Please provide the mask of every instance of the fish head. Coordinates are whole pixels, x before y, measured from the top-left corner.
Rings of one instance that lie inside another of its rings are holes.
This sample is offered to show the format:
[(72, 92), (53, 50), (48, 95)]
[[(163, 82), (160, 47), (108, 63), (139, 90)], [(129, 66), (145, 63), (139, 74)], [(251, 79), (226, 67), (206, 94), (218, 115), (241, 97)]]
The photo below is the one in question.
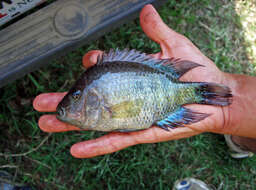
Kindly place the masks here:
[(101, 116), (102, 109), (101, 108), (101, 99), (99, 94), (95, 88), (86, 88), (82, 89), (78, 87), (76, 88), (72, 88), (59, 104), (57, 108), (57, 118), (62, 121), (78, 127), (83, 129), (87, 129), (89, 130), (95, 128)]
[(83, 89), (76, 88), (72, 88), (68, 93), (69, 94), (65, 95), (61, 102), (58, 104), (57, 109), (57, 118), (62, 121), (76, 126), (81, 127), (81, 125), (84, 120), (85, 111), (84, 106), (83, 93)]

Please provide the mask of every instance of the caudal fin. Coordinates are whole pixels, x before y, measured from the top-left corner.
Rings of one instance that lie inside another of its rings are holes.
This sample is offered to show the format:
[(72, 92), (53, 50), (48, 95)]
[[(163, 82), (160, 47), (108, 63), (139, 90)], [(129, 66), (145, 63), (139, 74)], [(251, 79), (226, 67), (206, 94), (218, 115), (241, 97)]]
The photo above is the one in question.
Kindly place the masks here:
[(232, 102), (232, 94), (230, 88), (226, 86), (214, 83), (199, 83), (199, 85), (196, 89), (196, 91), (197, 95), (201, 97), (201, 101), (197, 103), (204, 104), (214, 105), (225, 106), (230, 105)]

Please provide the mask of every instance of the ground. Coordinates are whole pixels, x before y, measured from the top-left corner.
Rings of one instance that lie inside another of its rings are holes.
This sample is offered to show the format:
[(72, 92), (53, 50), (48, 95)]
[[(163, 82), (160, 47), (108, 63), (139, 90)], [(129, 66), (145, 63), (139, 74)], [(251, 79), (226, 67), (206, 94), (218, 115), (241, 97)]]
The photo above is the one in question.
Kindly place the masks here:
[[(37, 120), (41, 114), (33, 110), (32, 103), (35, 96), (43, 92), (64, 91), (68, 90), (72, 84), (82, 71), (81, 61), (84, 54), (91, 49), (107, 50), (111, 48), (134, 48), (149, 53), (159, 52), (159, 46), (147, 38), (143, 33), (139, 25), (139, 19), (131, 22), (91, 43), (49, 63), (49, 65), (22, 78), (0, 89), (0, 170), (7, 171), (15, 176), (15, 182), (28, 184), (44, 190), (51, 189), (69, 190), (76, 189), (171, 189), (175, 180), (186, 177), (193, 177), (201, 179), (217, 188), (225, 190), (230, 189), (240, 190), (256, 189), (256, 157), (240, 160), (232, 159), (227, 152), (227, 148), (223, 136), (215, 134), (206, 133), (187, 139), (162, 143), (138, 145), (112, 154), (89, 159), (74, 159), (69, 152), (71, 145), (77, 142), (97, 137), (103, 134), (98, 132), (69, 132), (49, 135), (39, 130)], [(255, 0), (244, 1), (240, 0), (233, 1), (223, 0), (212, 1), (208, 0), (196, 0), (187, 2), (186, 0), (174, 1), (169, 0), (163, 7), (159, 9), (161, 16), (170, 27), (186, 36), (196, 44), (203, 53), (214, 61), (222, 71), (252, 75), (256, 75), (256, 43), (255, 39), (256, 33), (256, 4)]]

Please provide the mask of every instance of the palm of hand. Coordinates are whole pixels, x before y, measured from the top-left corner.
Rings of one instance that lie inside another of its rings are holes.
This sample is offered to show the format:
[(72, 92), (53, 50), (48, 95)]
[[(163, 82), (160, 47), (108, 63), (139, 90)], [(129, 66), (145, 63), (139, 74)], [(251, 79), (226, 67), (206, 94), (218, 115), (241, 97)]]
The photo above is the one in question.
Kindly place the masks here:
[[(192, 136), (204, 131), (222, 132), (225, 127), (225, 116), (228, 111), (224, 108), (202, 105), (187, 105), (193, 110), (203, 113), (209, 113), (211, 116), (200, 122), (194, 124), (187, 127), (179, 128), (167, 132), (157, 127), (152, 127), (146, 130), (127, 133), (110, 133), (99, 138), (75, 144), (71, 148), (71, 154), (76, 157), (81, 158), (87, 158), (114, 152), (132, 145), (144, 143), (149, 143), (165, 141), (183, 138)], [(156, 11), (151, 5), (147, 5), (143, 9), (140, 16), (141, 26), (148, 37), (160, 44), (162, 52), (152, 55), (157, 58), (168, 58), (173, 57), (196, 62), (204, 66), (196, 68), (182, 76), (181, 80), (188, 81), (202, 81), (209, 82), (224, 83), (224, 79), (225, 75), (206, 57), (186, 38), (170, 29), (164, 24)], [(49, 93), (38, 95), (34, 101), (34, 108), (39, 111), (55, 111), (58, 104), (66, 93)], [(50, 132), (60, 132), (74, 130), (79, 130), (78, 128), (61, 122), (56, 119), (55, 115), (43, 115), (39, 121), (39, 126), (43, 131)], [(103, 52), (95, 50), (97, 51), (90, 51), (84, 56), (83, 63), (85, 67), (89, 67), (96, 63), (97, 57)]]

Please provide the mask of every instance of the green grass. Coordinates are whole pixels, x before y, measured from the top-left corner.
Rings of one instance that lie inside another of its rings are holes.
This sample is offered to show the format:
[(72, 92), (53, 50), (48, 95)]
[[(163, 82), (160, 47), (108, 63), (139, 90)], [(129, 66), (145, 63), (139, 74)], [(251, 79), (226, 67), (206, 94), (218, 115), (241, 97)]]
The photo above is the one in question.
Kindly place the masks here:
[[(72, 144), (100, 136), (104, 133), (92, 132), (65, 132), (67, 133), (52, 134), (40, 148), (33, 152), (24, 156), (11, 157), (7, 156), (0, 156), (0, 170), (5, 170), (16, 176), (15, 182), (33, 185), (40, 189), (58, 189), (62, 190), (79, 189), (171, 189), (175, 180), (186, 177), (195, 177), (217, 187), (223, 182), (222, 190), (239, 189), (256, 189), (256, 157), (240, 160), (235, 160), (229, 157), (223, 136), (209, 133), (196, 136), (192, 138), (162, 143), (138, 145), (112, 154), (89, 159), (75, 159), (69, 154), (69, 149)], [(52, 62), (47, 66), (20, 79), (0, 89), (0, 151), (6, 155), (26, 152), (38, 146), (48, 135), (37, 128), (37, 120), (41, 114), (33, 110), (32, 103), (34, 97), (43, 92), (64, 91), (68, 89), (82, 71), (81, 59), (86, 52), (92, 49), (100, 49), (105, 50), (116, 47), (123, 48), (127, 47), (137, 49), (149, 53), (159, 52), (159, 46), (147, 38), (143, 33), (139, 25), (139, 19), (131, 22), (91, 43)], [(244, 39), (244, 34), (239, 15), (235, 11), (235, 1), (220, 0), (212, 1), (208, 0), (180, 1), (170, 1), (160, 9), (161, 16), (168, 25), (177, 31), (185, 35), (191, 40), (224, 71), (228, 72), (255, 75), (256, 60), (248, 59), (251, 47)]]

